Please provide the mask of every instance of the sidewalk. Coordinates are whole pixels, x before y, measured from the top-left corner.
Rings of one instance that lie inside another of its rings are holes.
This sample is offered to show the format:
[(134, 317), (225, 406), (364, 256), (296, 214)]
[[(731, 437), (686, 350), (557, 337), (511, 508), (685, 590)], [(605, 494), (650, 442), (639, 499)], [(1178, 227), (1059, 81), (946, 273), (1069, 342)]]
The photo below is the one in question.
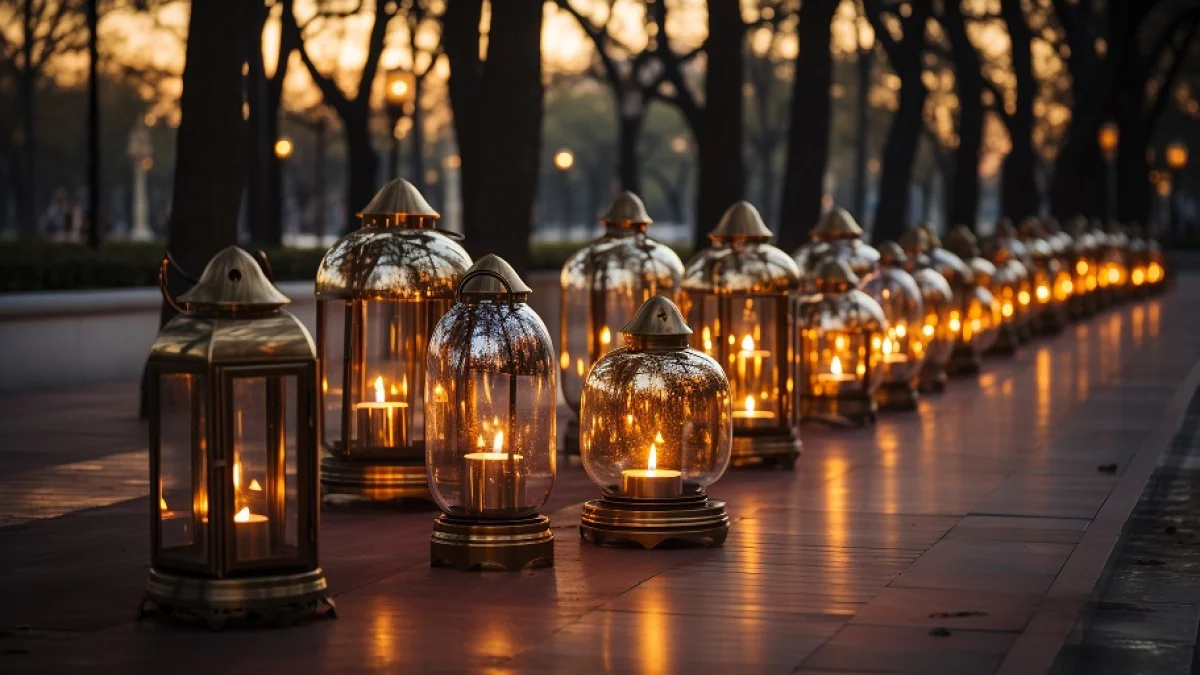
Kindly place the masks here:
[(135, 421), (136, 384), (0, 397), (0, 517), (19, 524), (0, 529), (0, 628), (0, 672), (248, 673), (303, 672), (819, 673), (823, 672), (1032, 673), (1049, 668), (1096, 583), (1128, 516), (1200, 381), (1199, 276), (1184, 276), (1172, 295), (1122, 307), (1025, 348), (1014, 360), (990, 360), (979, 378), (952, 381), (946, 395), (925, 399), (916, 414), (883, 415), (874, 430), (805, 429), (805, 453), (794, 472), (732, 471), (710, 491), (728, 503), (735, 523), (724, 549), (644, 552), (582, 546), (576, 530), (580, 503), (599, 494), (578, 466), (562, 466), (547, 512), (555, 525), (557, 568), (524, 573), (463, 574), (427, 566), (432, 512), (323, 513), (322, 559), (341, 617), (284, 630), (228, 631), (220, 635), (133, 620), (149, 556), (144, 427)]

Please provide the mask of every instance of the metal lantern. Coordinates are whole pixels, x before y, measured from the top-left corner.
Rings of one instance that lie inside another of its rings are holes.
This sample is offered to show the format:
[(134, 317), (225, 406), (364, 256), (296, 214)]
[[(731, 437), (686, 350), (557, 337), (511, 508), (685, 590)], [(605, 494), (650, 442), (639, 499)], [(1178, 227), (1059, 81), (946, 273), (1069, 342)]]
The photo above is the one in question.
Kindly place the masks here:
[(151, 540), (152, 560), (143, 612), (155, 605), (165, 613), (199, 617), (218, 629), (230, 618), (286, 617), (314, 612), (322, 603), (332, 608), (318, 563), (317, 430), (317, 365), (312, 339), (300, 321), (281, 308), (290, 301), (273, 286), (253, 257), (232, 246), (214, 256), (193, 288), (174, 301), (166, 287), (167, 258), (158, 276), (165, 300), (180, 313), (166, 323), (152, 346), (147, 368), (150, 427)]
[(1070, 272), (1061, 265), (1052, 247), (1043, 236), (1044, 232), (1040, 224), (1034, 219), (1030, 218), (1023, 222), (1019, 230), (1020, 236), (1028, 249), (1033, 263), (1032, 271), (1033, 301), (1039, 329), (1043, 332), (1053, 334), (1059, 333), (1065, 328), (1067, 321), (1067, 305), (1073, 286), (1070, 276)]
[(652, 222), (638, 196), (626, 190), (614, 199), (601, 219), (604, 234), (570, 257), (561, 271), (561, 353), (559, 361), (564, 400), (577, 417), (568, 421), (564, 450), (569, 454), (578, 454), (578, 416), (584, 379), (592, 364), (615, 346), (616, 332), (645, 301), (659, 294), (673, 296), (679, 291), (684, 266), (675, 251), (645, 236), (647, 227)]
[(691, 325), (697, 327), (691, 341), (694, 347), (715, 358), (723, 366), (731, 384), (733, 399), (733, 462), (755, 462), (792, 467), (800, 452), (797, 410), (794, 399), (791, 294), (799, 285), (799, 271), (791, 257), (768, 242), (772, 235), (753, 206), (743, 200), (729, 208), (710, 236), (712, 247), (698, 253), (685, 270), (681, 303)]
[(1160, 291), (1166, 286), (1167, 278), (1167, 264), (1162, 247), (1157, 240), (1148, 234), (1146, 238), (1146, 256), (1148, 261), (1147, 270), (1147, 283), (1150, 289), (1155, 292)]
[(864, 241), (864, 231), (844, 208), (834, 208), (823, 215), (817, 225), (810, 233), (812, 241), (796, 250), (793, 255), (800, 272), (803, 292), (810, 293), (816, 292), (815, 272), (826, 258), (833, 257), (845, 260), (857, 277), (862, 278), (876, 269), (880, 258), (879, 252)]
[(1148, 281), (1149, 261), (1146, 241), (1142, 236), (1143, 232), (1140, 224), (1134, 223), (1129, 226), (1130, 233), (1128, 238), (1127, 251), (1129, 270), (1129, 283), (1130, 293), (1136, 296), (1144, 294), (1148, 287)]
[(983, 274), (988, 280), (988, 287), (996, 302), (996, 319), (997, 333), (995, 343), (990, 351), (999, 354), (1014, 355), (1022, 341), (1021, 330), (1022, 317), (1018, 297), (1023, 290), (1028, 293), (1028, 273), (1024, 266), (1012, 256), (1010, 249), (995, 238), (987, 240), (979, 250), (982, 256), (979, 260), (990, 264), (990, 272), (981, 267), (973, 271)]
[(585, 503), (580, 526), (581, 537), (597, 545), (638, 545), (651, 550), (666, 541), (719, 547), (725, 540), (729, 526), (724, 502), (709, 500), (705, 490), (723, 475), (730, 461), (734, 423), (731, 408), (731, 387), (719, 362), (687, 345), (691, 331), (674, 303), (660, 295), (646, 302), (621, 330), (625, 344), (606, 355), (592, 367), (584, 386), (581, 411), (581, 457), (589, 477), (603, 489), (603, 498)]
[(1108, 293), (1112, 301), (1123, 299), (1127, 295), (1129, 281), (1128, 238), (1119, 224), (1114, 222), (1110, 224), (1107, 230), (1105, 242), (1106, 246), (1102, 259), (1101, 272), (1107, 280)]
[(960, 257), (942, 246), (941, 240), (932, 228), (924, 224), (916, 226), (917, 230), (924, 232), (929, 243), (926, 252), (931, 262), (931, 267), (942, 275), (948, 282), (954, 294), (954, 307), (950, 312), (946, 327), (954, 337), (954, 345), (946, 371), (948, 375), (968, 375), (977, 373), (981, 364), (983, 341), (977, 338), (991, 336), (990, 323), (985, 325), (993, 298), (990, 293), (976, 284), (974, 272)]
[(1073, 272), (1072, 276), (1074, 291), (1068, 303), (1069, 314), (1076, 319), (1089, 316), (1097, 310), (1098, 264), (1097, 252), (1098, 248), (1095, 238), (1089, 229), (1086, 219), (1080, 217), (1071, 224), (1072, 243), (1068, 251), (1068, 269)]
[(363, 227), (340, 238), (322, 259), (316, 279), (318, 342), (321, 358), (325, 449), (327, 454), (322, 463), (323, 492), (381, 501), (407, 497), (430, 499), (424, 463), (428, 431), (424, 404), (425, 350), (434, 326), (451, 306), (458, 281), (472, 261), (456, 242), (435, 227), (438, 215), (411, 184), (399, 178), (386, 184), (360, 214)]
[(928, 247), (928, 237), (922, 230), (910, 229), (902, 235), (900, 244), (906, 256), (905, 269), (913, 276), (921, 293), (924, 311), (924, 319), (920, 328), (921, 336), (924, 343), (924, 358), (918, 380), (918, 391), (925, 393), (937, 393), (944, 390), (946, 383), (946, 371), (956, 338), (955, 333), (949, 329), (951, 314), (957, 308), (952, 290), (945, 278), (931, 266), (931, 261), (925, 252)]
[(876, 300), (882, 309), (888, 325), (881, 347), (882, 357), (882, 383), (876, 396), (880, 409), (912, 410), (916, 408), (918, 397), (917, 385), (924, 360), (927, 342), (922, 333), (926, 315), (921, 290), (913, 276), (903, 269), (908, 257), (896, 242), (885, 242), (879, 248), (881, 256), (879, 269), (862, 280), (861, 290)]
[(976, 373), (981, 369), (983, 354), (991, 350), (997, 342), (1004, 319), (1004, 305), (991, 290), (996, 287), (1002, 293), (1003, 285), (998, 279), (1000, 273), (994, 264), (983, 258), (974, 233), (966, 226), (958, 225), (947, 235), (946, 249), (963, 260), (970, 272), (974, 285), (962, 309), (962, 318), (956, 355), (957, 359), (952, 358), (953, 369), (957, 372)]
[(800, 298), (797, 319), (799, 334), (797, 349), (800, 365), (802, 419), (822, 420), (836, 424), (861, 426), (874, 421), (877, 408), (875, 396), (882, 381), (882, 347), (887, 328), (887, 322), (882, 309), (874, 299), (856, 288), (860, 281), (843, 258), (831, 257), (820, 264), (815, 275), (817, 294)]
[(457, 291), (457, 301), (436, 326), (428, 347), (425, 399), (428, 420), (426, 442), (429, 479), (435, 501), (444, 512), (435, 522), (431, 543), (431, 564), (451, 566), (461, 570), (495, 566), (517, 572), (526, 565), (553, 566), (553, 539), (548, 518), (538, 512), (551, 492), (556, 468), (556, 378), (553, 343), (540, 317), (526, 304), (531, 290), (505, 261), (490, 254), (477, 261), (462, 278)]

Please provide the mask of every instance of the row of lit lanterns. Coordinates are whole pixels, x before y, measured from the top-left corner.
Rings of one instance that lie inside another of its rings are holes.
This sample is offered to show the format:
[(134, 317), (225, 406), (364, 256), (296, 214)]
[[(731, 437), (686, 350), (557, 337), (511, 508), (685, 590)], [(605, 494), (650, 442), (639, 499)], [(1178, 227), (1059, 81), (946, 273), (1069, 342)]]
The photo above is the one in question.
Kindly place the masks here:
[(193, 289), (174, 299), (162, 279), (164, 297), (181, 312), (160, 331), (149, 360), (151, 407), (152, 563), (146, 605), (219, 623), (232, 616), (291, 615), (331, 604), (317, 560), (320, 489), (329, 499), (431, 498), (442, 510), (431, 539), (431, 563), (464, 569), (553, 565), (553, 535), (542, 509), (556, 476), (557, 384), (575, 415), (566, 434), (603, 496), (584, 505), (580, 536), (598, 545), (722, 544), (730, 525), (724, 505), (705, 493), (732, 462), (792, 465), (799, 453), (801, 419), (861, 424), (874, 418), (877, 407), (914, 408), (918, 390), (938, 390), (948, 371), (972, 372), (992, 344), (1011, 350), (1034, 327), (1060, 329), (1067, 313), (1083, 316), (1122, 289), (1160, 284), (1166, 272), (1156, 245), (1115, 233), (1043, 234), (1032, 221), (1019, 231), (1002, 226), (982, 258), (969, 231), (955, 230), (943, 248), (932, 230), (920, 228), (877, 251), (863, 242), (861, 228), (841, 209), (826, 215), (795, 259), (769, 243), (772, 234), (746, 201), (732, 206), (711, 235), (712, 244), (685, 267), (673, 251), (645, 236), (650, 219), (633, 193), (618, 195), (603, 218), (605, 234), (570, 258), (562, 271), (561, 351), (557, 356), (545, 325), (527, 303), (531, 290), (505, 261), (491, 254), (473, 263), (412, 184), (397, 179), (384, 187), (362, 211), (362, 228), (343, 237), (326, 253), (317, 275), (317, 346), (257, 262), (235, 246), (214, 257)]

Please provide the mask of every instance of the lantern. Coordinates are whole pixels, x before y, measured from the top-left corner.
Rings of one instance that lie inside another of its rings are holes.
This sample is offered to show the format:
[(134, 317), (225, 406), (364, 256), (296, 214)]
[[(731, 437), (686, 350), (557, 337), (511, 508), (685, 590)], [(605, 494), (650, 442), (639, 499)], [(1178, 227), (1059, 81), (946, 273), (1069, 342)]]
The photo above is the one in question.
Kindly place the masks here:
[(1147, 283), (1152, 291), (1160, 291), (1166, 286), (1167, 276), (1167, 263), (1161, 245), (1154, 237), (1147, 235), (1146, 254), (1148, 262), (1147, 269)]
[(1065, 327), (1067, 320), (1067, 303), (1073, 289), (1070, 273), (1059, 261), (1052, 246), (1045, 237), (1045, 230), (1035, 218), (1027, 218), (1022, 224), (1019, 230), (1021, 238), (1028, 249), (1033, 263), (1032, 275), (1034, 307), (1038, 318), (1038, 327), (1043, 332), (1053, 334), (1060, 333)]
[(991, 290), (997, 286), (1002, 291), (1003, 285), (998, 279), (1000, 272), (993, 263), (982, 257), (975, 235), (966, 226), (958, 225), (947, 235), (946, 249), (960, 258), (970, 271), (974, 286), (968, 293), (962, 309), (962, 318), (958, 344), (951, 362), (951, 370), (964, 373), (978, 373), (982, 365), (982, 355), (995, 347), (1004, 319), (1003, 304)]
[(1074, 273), (1072, 277), (1075, 292), (1068, 303), (1068, 312), (1075, 318), (1081, 318), (1092, 315), (1097, 309), (1098, 268), (1097, 247), (1096, 241), (1088, 226), (1086, 219), (1081, 217), (1074, 220), (1071, 225), (1072, 235), (1072, 242), (1067, 259), (1069, 268)]
[(1010, 355), (1015, 354), (1021, 342), (1019, 306), (1018, 296), (1022, 290), (1027, 289), (1028, 275), (1023, 265), (1013, 257), (1009, 248), (996, 238), (991, 238), (980, 249), (984, 260), (991, 265), (991, 271), (976, 269), (977, 274), (981, 273), (989, 279), (989, 288), (998, 306), (997, 337), (991, 351), (997, 354)]
[(931, 267), (931, 261), (925, 252), (928, 247), (928, 237), (922, 230), (910, 229), (902, 236), (900, 244), (907, 259), (903, 266), (914, 278), (921, 293), (924, 312), (924, 319), (920, 328), (924, 349), (924, 357), (918, 380), (918, 391), (926, 393), (938, 393), (944, 390), (946, 383), (946, 370), (956, 337), (949, 327), (951, 315), (956, 309), (952, 288), (944, 277)]
[(152, 563), (142, 613), (154, 605), (165, 613), (202, 618), (218, 629), (230, 618), (286, 617), (314, 612), (322, 603), (333, 609), (318, 562), (317, 419), (316, 360), (312, 340), (301, 322), (281, 307), (290, 301), (273, 286), (256, 261), (243, 250), (231, 246), (215, 255), (197, 283), (176, 302), (166, 287), (167, 258), (159, 273), (164, 299), (180, 313), (165, 324), (153, 345), (147, 365), (150, 430), (151, 537)]
[(926, 253), (930, 260), (931, 267), (942, 275), (950, 285), (954, 296), (954, 307), (950, 312), (946, 327), (954, 337), (954, 345), (946, 370), (948, 375), (967, 375), (978, 373), (982, 351), (979, 337), (991, 335), (991, 331), (985, 330), (986, 313), (992, 299), (989, 293), (977, 285), (972, 270), (960, 257), (943, 247), (940, 239), (935, 231), (927, 225), (918, 225), (916, 229), (924, 232), (929, 243)]
[(1127, 295), (1130, 278), (1129, 269), (1128, 249), (1129, 239), (1120, 224), (1113, 222), (1107, 228), (1106, 248), (1102, 260), (1102, 273), (1107, 277), (1109, 294), (1113, 301), (1122, 299)]
[(580, 526), (581, 537), (597, 545), (638, 545), (651, 550), (666, 541), (719, 547), (724, 541), (730, 524), (723, 502), (708, 499), (706, 489), (723, 475), (730, 461), (734, 424), (731, 412), (731, 387), (720, 364), (711, 357), (687, 346), (691, 331), (676, 306), (665, 297), (656, 296), (645, 303), (621, 330), (625, 344), (602, 358), (590, 371), (583, 390), (581, 413), (581, 456), (589, 477), (603, 490), (603, 498), (585, 503)]
[(699, 331), (692, 335), (692, 346), (715, 358), (724, 368), (733, 391), (733, 462), (792, 466), (801, 448), (793, 389), (792, 321), (790, 295), (799, 285), (799, 270), (790, 256), (767, 242), (772, 235), (753, 206), (743, 200), (729, 208), (710, 237), (712, 247), (698, 253), (688, 265), (684, 274), (682, 303), (691, 325)]
[(921, 332), (926, 318), (921, 291), (912, 275), (903, 269), (908, 257), (896, 242), (886, 242), (879, 248), (881, 256), (879, 269), (862, 280), (860, 289), (878, 302), (887, 321), (887, 327), (881, 347), (882, 359), (882, 382), (876, 396), (880, 409), (911, 410), (916, 408), (918, 397), (917, 386), (927, 343)]
[(1102, 309), (1112, 304), (1115, 299), (1113, 293), (1110, 282), (1113, 277), (1119, 278), (1120, 274), (1119, 270), (1115, 271), (1111, 268), (1118, 262), (1110, 255), (1109, 244), (1109, 236), (1099, 218), (1091, 220), (1091, 233), (1096, 245), (1095, 257), (1096, 261), (1097, 281), (1096, 303), (1098, 308)]
[(489, 254), (473, 264), (459, 283), (457, 302), (435, 327), (428, 348), (425, 399), (427, 414), (427, 462), (433, 496), (443, 513), (435, 522), (431, 543), (431, 564), (451, 566), (461, 570), (496, 566), (516, 572), (526, 565), (553, 566), (553, 537), (548, 519), (538, 512), (548, 497), (555, 478), (556, 436), (556, 379), (553, 344), (542, 319), (526, 304), (531, 291), (503, 259)]
[[(651, 221), (642, 202), (634, 193), (626, 191), (615, 198), (602, 218), (603, 235), (570, 257), (564, 265), (561, 275), (561, 353), (559, 362), (564, 399), (573, 412), (578, 415), (584, 378), (593, 363), (615, 346), (616, 332), (646, 300), (658, 294), (673, 296), (678, 292), (684, 269), (681, 260), (671, 249), (646, 237), (646, 230)], [(578, 454), (578, 420), (572, 419), (568, 423), (565, 442), (567, 454)]]
[(793, 255), (800, 271), (803, 292), (810, 293), (816, 292), (815, 271), (826, 258), (833, 257), (846, 260), (851, 270), (861, 279), (877, 268), (880, 256), (878, 251), (863, 241), (864, 231), (844, 208), (834, 208), (824, 214), (810, 234), (812, 241), (796, 250)]
[(424, 462), (427, 435), (424, 402), (425, 367), (424, 354), (433, 328), (452, 303), (456, 285), (471, 261), (466, 253), (454, 240), (434, 227), (439, 216), (409, 182), (397, 178), (384, 186), (361, 212), (362, 228), (340, 238), (322, 259), (316, 279), (318, 346), (321, 355), (325, 457), (322, 463), (322, 485), (325, 493), (382, 501), (408, 497), (430, 499)]
[(1017, 320), (1017, 329), (1022, 341), (1032, 340), (1038, 317), (1034, 301), (1033, 262), (1029, 250), (1020, 238), (1018, 231), (1009, 218), (1002, 218), (996, 225), (992, 240), (996, 247), (1006, 249), (1008, 256), (1015, 262), (1009, 263), (1022, 279), (1017, 294), (1017, 299), (1014, 309)]
[(800, 298), (797, 318), (799, 337), (797, 348), (801, 364), (801, 417), (843, 425), (861, 426), (874, 421), (877, 408), (875, 396), (882, 381), (883, 338), (886, 334), (887, 322), (882, 309), (874, 299), (856, 288), (860, 281), (843, 258), (831, 257), (820, 264), (815, 275), (817, 294)]
[(1132, 223), (1129, 228), (1130, 232), (1127, 247), (1127, 251), (1129, 270), (1129, 282), (1130, 294), (1136, 296), (1144, 295), (1148, 287), (1147, 277), (1149, 268), (1149, 262), (1146, 242), (1142, 236), (1142, 227), (1137, 223)]

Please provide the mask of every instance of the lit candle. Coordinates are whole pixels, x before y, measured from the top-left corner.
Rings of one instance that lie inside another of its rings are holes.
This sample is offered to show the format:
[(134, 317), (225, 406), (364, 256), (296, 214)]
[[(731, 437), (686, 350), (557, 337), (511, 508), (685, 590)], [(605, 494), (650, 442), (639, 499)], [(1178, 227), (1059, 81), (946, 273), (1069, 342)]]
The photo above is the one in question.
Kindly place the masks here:
[[(236, 552), (238, 560), (253, 560), (270, 557), (269, 518), (264, 515), (251, 513), (250, 509), (247, 505), (234, 515), (234, 524), (236, 536)], [(252, 490), (255, 483), (250, 486)]]
[[(683, 490), (681, 471), (672, 470), (657, 469), (657, 450), (655, 442), (649, 445), (649, 455), (646, 469), (626, 469), (622, 471), (622, 492), (625, 496), (641, 499), (669, 498), (681, 496)], [(661, 440), (661, 433), (656, 440)]]
[(775, 413), (767, 410), (756, 410), (756, 403), (754, 395), (749, 395), (745, 397), (743, 410), (735, 410), (732, 414), (735, 419), (775, 419)]
[[(513, 511), (525, 506), (525, 481), (521, 470), (523, 456), (504, 451), (504, 432), (498, 430), (493, 441), (492, 451), (469, 453), (464, 456), (465, 468), (465, 484), (463, 506), (470, 514), (486, 514), (490, 512)], [(484, 448), (484, 440), (481, 435), (477, 441), (480, 448)]]
[(816, 374), (818, 381), (825, 382), (850, 382), (855, 380), (855, 375), (848, 373), (844, 373), (841, 361), (839, 357), (834, 355), (830, 363), (829, 372), (820, 372)]
[[(368, 448), (396, 448), (408, 445), (407, 403), (402, 401), (388, 401), (386, 396), (383, 377), (379, 375), (374, 382), (375, 402), (363, 402), (356, 404), (355, 408), (358, 412), (359, 438)], [(403, 387), (407, 389), (406, 379)], [(397, 394), (395, 386), (392, 391)]]
[(906, 363), (908, 360), (908, 356), (900, 350), (899, 342), (890, 337), (883, 339), (882, 348), (883, 357), (885, 363)]

